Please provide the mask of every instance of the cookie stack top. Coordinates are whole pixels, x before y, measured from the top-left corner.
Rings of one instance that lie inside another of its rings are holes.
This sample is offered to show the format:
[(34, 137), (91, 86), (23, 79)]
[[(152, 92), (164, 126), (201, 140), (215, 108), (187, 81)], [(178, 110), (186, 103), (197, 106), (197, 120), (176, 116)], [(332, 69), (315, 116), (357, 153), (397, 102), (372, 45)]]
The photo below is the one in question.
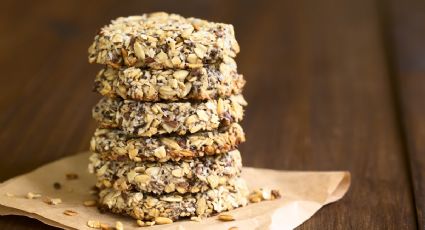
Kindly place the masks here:
[(105, 65), (95, 78), (94, 90), (104, 96), (93, 108), (93, 118), (100, 124), (92, 139), (90, 148), (92, 152), (89, 168), (97, 177), (99, 192), (99, 206), (110, 211), (130, 215), (141, 220), (153, 220), (158, 217), (176, 219), (193, 216), (205, 216), (246, 205), (247, 186), (240, 177), (242, 166), (238, 145), (246, 140), (242, 127), (238, 124), (243, 118), (243, 107), (248, 105), (241, 94), (245, 83), (244, 77), (237, 72), (237, 66), (234, 60), (239, 50), (232, 25), (211, 22), (194, 18), (184, 18), (178, 15), (160, 12), (140, 16), (120, 17), (100, 30), (89, 49), (89, 62)]
[(175, 14), (170, 14), (159, 12), (140, 16), (122, 17), (112, 21), (112, 23), (102, 28), (96, 37), (94, 42), (89, 49), (89, 62), (110, 65), (116, 68), (122, 66), (133, 67), (147, 67), (153, 69), (172, 69), (199, 68), (206, 64), (216, 63), (229, 57), (235, 57), (239, 50), (239, 46), (235, 38), (233, 26), (226, 24), (209, 22), (204, 20), (193, 18), (185, 18)]

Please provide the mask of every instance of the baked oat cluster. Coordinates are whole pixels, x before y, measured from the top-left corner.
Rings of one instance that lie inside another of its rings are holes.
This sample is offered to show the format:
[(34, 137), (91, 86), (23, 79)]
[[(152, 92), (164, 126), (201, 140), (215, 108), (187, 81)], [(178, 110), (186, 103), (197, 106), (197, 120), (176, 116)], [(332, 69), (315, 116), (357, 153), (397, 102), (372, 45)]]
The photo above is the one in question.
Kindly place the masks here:
[(101, 29), (89, 49), (89, 62), (105, 65), (95, 77), (94, 90), (104, 96), (93, 108), (93, 117), (99, 125), (90, 142), (90, 149), (93, 153), (90, 158), (89, 171), (96, 175), (99, 200), (98, 205), (101, 210), (133, 216), (139, 225), (143, 223), (155, 224), (168, 223), (184, 218), (198, 219), (244, 206), (248, 203), (249, 192), (245, 183), (241, 177), (242, 163), (238, 145), (246, 140), (242, 127), (238, 123), (243, 119), (244, 108), (247, 104), (242, 95), (245, 82), (242, 75), (237, 72), (237, 66), (234, 60), (239, 50), (232, 25), (210, 22), (204, 20), (159, 12), (140, 16), (120, 17)]

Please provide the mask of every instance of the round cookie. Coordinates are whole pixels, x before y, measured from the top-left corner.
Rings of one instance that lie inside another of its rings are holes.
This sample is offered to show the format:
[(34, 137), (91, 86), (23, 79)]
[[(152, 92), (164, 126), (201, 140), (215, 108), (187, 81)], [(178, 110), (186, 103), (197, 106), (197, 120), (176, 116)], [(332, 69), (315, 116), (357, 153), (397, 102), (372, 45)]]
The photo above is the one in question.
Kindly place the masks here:
[(181, 194), (202, 192), (216, 188), (221, 185), (227, 185), (236, 177), (240, 175), (242, 167), (241, 157), (238, 150), (234, 150), (224, 154), (195, 158), (188, 160), (161, 162), (136, 162), (129, 160), (122, 161), (103, 159), (101, 154), (94, 153), (90, 158), (89, 171), (96, 175), (98, 181), (97, 187), (102, 189), (112, 187), (116, 190), (132, 190), (156, 194), (170, 193), (175, 192)]
[(90, 143), (90, 150), (101, 154), (111, 160), (124, 159), (126, 158), (135, 161), (158, 161), (163, 162), (169, 160), (174, 160), (187, 159), (209, 155), (221, 154), (235, 149), (241, 143), (245, 141), (245, 135), (241, 126), (233, 122), (230, 126), (221, 128), (222, 129), (206, 132), (200, 132), (193, 134), (180, 136), (176, 135), (164, 137), (129, 137), (122, 131), (118, 129), (97, 129)]
[(163, 217), (171, 219), (174, 221), (182, 218), (199, 217), (207, 217), (222, 212), (228, 211), (248, 204), (247, 198), (249, 191), (243, 179), (239, 178), (235, 180), (233, 185), (222, 186), (200, 193), (190, 193), (182, 195), (178, 194), (168, 194), (157, 196), (153, 196), (145, 193), (130, 191), (120, 191), (109, 188), (100, 191), (98, 205), (101, 210), (128, 215), (136, 219), (146, 221), (151, 221), (158, 217)]
[(197, 68), (207, 64), (216, 63), (226, 57), (235, 57), (239, 50), (239, 46), (235, 38), (234, 29), (232, 25), (227, 24), (210, 22), (195, 18), (185, 18), (179, 15), (160, 12), (139, 16), (121, 17), (114, 20), (110, 24), (103, 27), (95, 37), (93, 44), (88, 49), (90, 63), (106, 64), (117, 69), (121, 66), (132, 66), (155, 69), (173, 69)]
[(94, 86), (94, 90), (105, 96), (112, 97), (120, 97), (124, 99), (128, 99), (140, 101), (149, 101), (153, 102), (163, 100), (171, 101), (184, 100), (204, 100), (228, 97), (233, 94), (240, 94), (245, 84), (243, 76), (237, 73), (236, 65), (232, 58), (228, 63), (224, 63), (206, 66), (190, 70), (166, 69), (168, 70), (152, 70), (133, 67), (116, 69), (111, 67), (106, 67), (99, 72), (96, 77)]
[(127, 135), (134, 136), (148, 137), (161, 134), (173, 134), (183, 135), (187, 133), (195, 133), (199, 131), (210, 131), (215, 130), (222, 126), (227, 126), (234, 122), (238, 122), (242, 120), (243, 116), (243, 106), (247, 105), (242, 95), (235, 95), (226, 99), (210, 100), (203, 102), (180, 102), (158, 103), (140, 102), (129, 100), (124, 100), (117, 98), (102, 98), (93, 109), (93, 118), (99, 122), (101, 127), (106, 128), (118, 128), (124, 131)]

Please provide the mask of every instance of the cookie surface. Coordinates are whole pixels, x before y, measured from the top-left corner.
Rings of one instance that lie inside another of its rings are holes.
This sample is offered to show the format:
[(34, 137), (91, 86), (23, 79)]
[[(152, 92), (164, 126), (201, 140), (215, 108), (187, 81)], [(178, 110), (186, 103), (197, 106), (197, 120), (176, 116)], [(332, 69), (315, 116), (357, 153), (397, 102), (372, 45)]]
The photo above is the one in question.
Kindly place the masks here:
[(210, 100), (203, 102), (180, 102), (158, 103), (141, 102), (116, 98), (102, 98), (94, 107), (92, 112), (93, 118), (99, 122), (101, 127), (112, 128), (119, 128), (128, 135), (133, 136), (149, 136), (161, 134), (168, 134), (172, 133), (182, 135), (189, 133), (195, 133), (199, 131), (210, 131), (218, 129), (221, 126), (227, 126), (234, 122), (238, 122), (242, 120), (244, 112), (242, 107), (247, 104), (242, 95), (235, 95), (226, 99)]
[(232, 180), (240, 175), (242, 167), (241, 157), (238, 150), (234, 150), (224, 154), (213, 156), (207, 156), (188, 160), (161, 162), (137, 162), (126, 160), (121, 161), (115, 160), (102, 159), (102, 155), (95, 153), (90, 157), (89, 171), (95, 174), (98, 180), (97, 187), (103, 189), (111, 186), (116, 190), (132, 190), (157, 194), (169, 193), (174, 192), (181, 194), (203, 192), (220, 186), (229, 184)]
[(188, 159), (192, 158), (225, 153), (235, 149), (241, 143), (245, 141), (245, 135), (241, 126), (233, 122), (230, 126), (221, 128), (222, 129), (206, 132), (202, 132), (181, 136), (176, 135), (164, 137), (130, 137), (120, 130), (116, 129), (97, 129), (90, 143), (90, 151), (102, 154), (112, 160), (121, 159), (130, 159), (137, 162), (144, 161), (162, 161)]
[(121, 17), (114, 20), (108, 25), (104, 26), (96, 36), (93, 43), (88, 50), (90, 63), (108, 64), (113, 67), (126, 66), (147, 67), (153, 69), (167, 69), (172, 68), (176, 69), (193, 68), (197, 68), (203, 65), (218, 62), (226, 57), (235, 57), (239, 50), (239, 46), (235, 38), (234, 30), (232, 25), (228, 24), (210, 22), (195, 18), (185, 18), (179, 15), (160, 12), (139, 16)]
[(226, 186), (220, 186), (214, 189), (199, 193), (190, 193), (182, 195), (178, 194), (170, 194), (154, 196), (143, 193), (131, 191), (120, 191), (109, 188), (100, 191), (99, 196), (99, 209), (127, 215), (140, 220), (152, 220), (156, 217), (166, 217), (175, 220), (196, 216), (205, 217), (218, 213), (234, 209), (238, 207), (247, 205), (248, 188), (242, 178), (234, 179), (234, 184)]
[(133, 67), (116, 69), (111, 67), (106, 67), (99, 72), (96, 77), (94, 86), (94, 90), (105, 96), (112, 97), (120, 97), (126, 99), (141, 101), (158, 101), (163, 100), (172, 101), (189, 99), (194, 100), (200, 100), (215, 99), (219, 97), (228, 97), (233, 94), (240, 94), (245, 83), (243, 76), (237, 73), (236, 65), (231, 58), (228, 63), (224, 63), (202, 67), (190, 70), (179, 70), (175, 69), (161, 70), (150, 70)]

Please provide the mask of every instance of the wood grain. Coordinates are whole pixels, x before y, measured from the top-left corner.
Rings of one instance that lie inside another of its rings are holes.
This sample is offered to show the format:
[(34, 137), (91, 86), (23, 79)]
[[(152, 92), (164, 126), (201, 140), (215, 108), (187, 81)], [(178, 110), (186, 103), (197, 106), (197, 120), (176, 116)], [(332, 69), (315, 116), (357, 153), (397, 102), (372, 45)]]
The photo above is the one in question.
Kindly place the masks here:
[(385, 6), (383, 14), (387, 21), (386, 28), (388, 38), (389, 54), (392, 65), (393, 76), (399, 96), (397, 102), (405, 138), (412, 177), (415, 197), (416, 211), (419, 229), (425, 229), (425, 142), (423, 141), (425, 137), (425, 44), (424, 46), (425, 36), (424, 24), (425, 18), (425, 2), (416, 0), (398, 1), (393, 0), (388, 2)]
[[(3, 71), (0, 88), (0, 180), (4, 180), (30, 170), (45, 163), (88, 148), (88, 141), (96, 125), (90, 116), (90, 108), (100, 97), (91, 92), (93, 78), (99, 66), (87, 64), (87, 48), (99, 27), (116, 17), (160, 10), (234, 24), (242, 50), (237, 59), (240, 72), (244, 74), (248, 82), (245, 92), (249, 105), (243, 125), (248, 135), (248, 142), (241, 146), (245, 164), (251, 166), (293, 170), (350, 170), (354, 181), (351, 190), (343, 200), (322, 209), (298, 229), (416, 229), (415, 209), (407, 157), (403, 143), (403, 133), (400, 127), (391, 74), (378, 2), (369, 0), (277, 1), (191, 1), (181, 4), (163, 0), (142, 2), (134, 0), (119, 5), (114, 1), (91, 2), (87, 1), (13, 1), (2, 6), (0, 17), (0, 31), (2, 35), (0, 62)], [(45, 229), (41, 223), (21, 217), (0, 217), (0, 228), (15, 229)]]

